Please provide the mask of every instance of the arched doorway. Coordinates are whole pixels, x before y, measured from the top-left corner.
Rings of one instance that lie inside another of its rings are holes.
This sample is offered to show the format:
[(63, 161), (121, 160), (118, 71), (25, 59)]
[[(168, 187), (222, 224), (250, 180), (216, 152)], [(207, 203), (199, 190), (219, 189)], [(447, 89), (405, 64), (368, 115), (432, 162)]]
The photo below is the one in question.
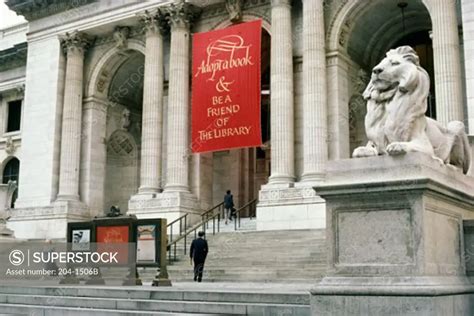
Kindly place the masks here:
[[(261, 116), (262, 138), (263, 146), (254, 148), (246, 148), (217, 152), (213, 153), (213, 182), (212, 190), (213, 204), (215, 205), (222, 202), (226, 190), (231, 190), (233, 194), (236, 207), (242, 206), (246, 203), (258, 197), (258, 193), (260, 189), (261, 185), (268, 183), (268, 178), (270, 175), (270, 163), (271, 159), (270, 154), (271, 139), (270, 130), (270, 47), (271, 39), (270, 35), (266, 29), (262, 29), (261, 62)], [(248, 214), (241, 214), (245, 216)]]
[(401, 46), (406, 45), (410, 46), (415, 49), (419, 57), (421, 67), (425, 69), (428, 73), (430, 78), (430, 92), (428, 100), (428, 107), (426, 113), (426, 115), (436, 120), (436, 108), (435, 85), (434, 67), (433, 48), (432, 40), (430, 34), (430, 30), (424, 30), (422, 31), (414, 32), (406, 35), (395, 44), (392, 48), (395, 48)]
[(128, 209), (128, 202), (131, 196), (137, 192), (139, 184), (141, 131), (144, 63), (144, 55), (137, 51), (127, 51), (127, 57), (116, 70), (110, 82), (107, 98), (110, 103), (107, 110), (106, 133), (106, 160), (104, 202), (103, 210), (107, 210), (113, 205), (119, 207), (124, 214)]
[(16, 183), (17, 187), (13, 193), (10, 207), (14, 209), (14, 204), (18, 196), (19, 176), (20, 165), (20, 161), (15, 157), (12, 157), (6, 164), (3, 170), (2, 178), (2, 182), (3, 184), (7, 184), (11, 181), (17, 182)]
[[(91, 50), (86, 83), (83, 109), (83, 131), (84, 135), (81, 146), (81, 183), (80, 192), (82, 200), (89, 206), (92, 215), (102, 215), (113, 205), (118, 205), (122, 211), (126, 211), (128, 206), (123, 197), (134, 188), (134, 192), (130, 193), (127, 198), (134, 194), (138, 188), (138, 177), (141, 131), (141, 122), (145, 44), (141, 40), (129, 38), (125, 49), (112, 44), (106, 47), (101, 46)], [(132, 166), (136, 166), (136, 175), (125, 179), (117, 178), (117, 174), (121, 173), (118, 166), (126, 164), (123, 160), (130, 159), (134, 157)]]

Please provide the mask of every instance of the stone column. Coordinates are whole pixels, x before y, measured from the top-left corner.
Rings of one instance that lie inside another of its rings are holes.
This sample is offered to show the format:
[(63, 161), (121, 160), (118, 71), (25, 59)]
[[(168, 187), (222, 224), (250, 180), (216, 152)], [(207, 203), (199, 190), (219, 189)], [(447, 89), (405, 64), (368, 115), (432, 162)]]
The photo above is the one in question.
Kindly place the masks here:
[(291, 17), (291, 0), (272, 0), (271, 19), (272, 26), (271, 49), (271, 153), (272, 157), (271, 168), (270, 184), (289, 184), (294, 182), (294, 107), (293, 70), (292, 32)]
[(84, 52), (87, 47), (90, 43), (90, 39), (84, 33), (73, 32), (66, 35), (62, 43), (67, 56), (65, 82), (64, 101), (63, 110), (61, 138), (60, 172), (58, 200), (64, 200), (79, 201), (79, 181), (80, 151), (82, 131), (81, 130), (83, 87), (83, 74)]
[(327, 136), (328, 148), (328, 160), (346, 159), (350, 157), (350, 144), (349, 115), (349, 84), (348, 80), (350, 63), (349, 58), (344, 55), (340, 52), (331, 52), (326, 55), (327, 69), (326, 75), (327, 77), (327, 94), (328, 132)]
[(464, 61), (466, 81), (467, 107), (467, 119), (470, 135), (474, 135), (474, 54), (470, 53), (474, 50), (474, 13), (474, 2), (467, 0), (462, 0), (462, 7), (463, 35), (464, 43), (463, 47), (464, 51)]
[(193, 194), (198, 198), (199, 202), (200, 209), (208, 209), (213, 206), (213, 176), (212, 178), (213, 170), (213, 152), (207, 153), (193, 154), (191, 162), (190, 189)]
[(163, 69), (163, 40), (161, 24), (163, 18), (160, 12), (146, 13), (141, 19), (145, 28), (146, 45), (145, 54), (145, 66), (143, 96), (142, 131), (141, 165), (140, 174), (140, 183), (139, 194), (156, 193), (160, 191), (161, 186), (162, 136), (162, 130), (163, 120), (162, 116), (163, 110), (163, 82), (164, 78)]
[(102, 215), (104, 210), (104, 194), (106, 171), (106, 140), (107, 110), (108, 104), (107, 100), (91, 97), (84, 100), (83, 104), (82, 121), (82, 136), (81, 153), (81, 169), (80, 184), (81, 200), (88, 206), (91, 216)]
[(327, 133), (327, 95), (326, 72), (326, 62), (324, 20), (324, 13), (322, 1), (303, 1), (303, 109), (304, 113), (303, 126), (303, 151), (304, 155), (303, 162), (303, 181), (317, 181), (324, 178), (325, 166), (328, 156)]
[(445, 124), (450, 121), (455, 120), (464, 121), (463, 106), (463, 98), (461, 73), (460, 52), (456, 6), (456, 0), (426, 0), (431, 15), (433, 30), (433, 45), (435, 76), (436, 107), (437, 115), (437, 120)]
[(190, 66), (190, 24), (195, 12), (190, 4), (183, 2), (179, 2), (171, 5), (167, 8), (169, 14), (168, 19), (171, 30), (170, 65), (168, 108), (168, 130), (167, 153), (167, 173), (165, 191), (169, 192), (174, 191), (189, 192), (188, 173), (189, 175), (189, 156), (190, 152), (189, 135), (189, 108), (190, 98), (189, 94)]

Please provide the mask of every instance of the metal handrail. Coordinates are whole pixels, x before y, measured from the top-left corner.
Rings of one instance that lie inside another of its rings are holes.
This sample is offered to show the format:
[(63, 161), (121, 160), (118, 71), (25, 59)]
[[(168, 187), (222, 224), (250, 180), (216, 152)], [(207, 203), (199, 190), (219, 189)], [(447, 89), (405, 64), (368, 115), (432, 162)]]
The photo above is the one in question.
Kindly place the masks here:
[[(185, 231), (186, 231), (187, 225), (187, 220), (188, 214), (186, 214), (173, 221), (167, 225), (167, 230), (169, 230), (169, 242), (172, 242), (173, 240), (173, 224), (174, 226), (177, 222), (179, 225), (179, 236), (180, 238)], [(184, 223), (184, 228), (183, 226)]]
[[(173, 241), (171, 235), (167, 245), (169, 261), (172, 261), (172, 253), (174, 253), (174, 260), (176, 260), (176, 249), (178, 242), (183, 241), (184, 243), (184, 254), (186, 254), (187, 248), (187, 237), (194, 232), (195, 239), (197, 235), (197, 230), (202, 227), (202, 231), (206, 232), (206, 230), (209, 226), (210, 221), (213, 221), (213, 235), (217, 234), (216, 233), (216, 218), (217, 220), (217, 232), (221, 231), (220, 230), (220, 223), (221, 213), (223, 210), (223, 201), (207, 211), (201, 215), (201, 222), (193, 226), (188, 230), (186, 230), (186, 226), (184, 231), (180, 230), (180, 235)], [(169, 226), (173, 224), (179, 220), (179, 219), (172, 222)], [(181, 217), (186, 219), (187, 214)]]
[(183, 218), (187, 216), (189, 214), (186, 214), (182, 216), (171, 222), (167, 224), (168, 227), (174, 224), (179, 221)]
[[(213, 221), (212, 232), (213, 235), (220, 232), (220, 222), (222, 215), (221, 215), (224, 210), (223, 201), (217, 205), (213, 207), (201, 215), (201, 221), (193, 226), (188, 230), (181, 234), (174, 240), (170, 240), (167, 245), (168, 257), (169, 262), (176, 261), (177, 244), (181, 241), (185, 242), (184, 243), (184, 253), (186, 256), (187, 250), (187, 242), (188, 236), (194, 233), (194, 238), (196, 238), (198, 230), (201, 230), (206, 233), (206, 231), (209, 227), (209, 223)], [(234, 223), (234, 230), (237, 230), (237, 224), (240, 229), (240, 224), (241, 212), (246, 209), (249, 209), (249, 216), (251, 220), (256, 214), (256, 209), (257, 199), (254, 199), (238, 209), (235, 213), (237, 218), (235, 218)], [(176, 222), (177, 220), (173, 221)]]
[[(171, 263), (171, 261), (176, 261), (177, 244), (183, 240), (184, 242), (184, 246), (183, 248), (185, 256), (187, 251), (187, 237), (193, 233), (194, 233), (194, 240), (197, 236), (197, 231), (201, 229), (204, 233), (208, 227), (208, 222), (213, 221), (213, 236), (220, 231), (220, 220), (222, 214), (218, 213), (206, 219), (206, 220), (199, 223), (195, 225), (184, 234), (173, 241), (169, 242), (167, 246), (168, 254), (168, 259)], [(217, 223), (217, 233), (216, 230), (216, 221)]]
[(222, 214), (224, 207), (224, 202), (221, 202), (207, 211), (205, 213), (201, 214), (201, 218), (203, 222), (208, 216), (209, 218), (209, 214), (215, 215), (217, 209), (219, 213)]
[(241, 227), (241, 212), (246, 209), (249, 209), (249, 218), (252, 219), (252, 214), (254, 218), (255, 216), (256, 218), (256, 209), (257, 199), (255, 199), (250, 201), (243, 206), (236, 210), (235, 214), (236, 218), (234, 218), (234, 229), (235, 231), (239, 228)]

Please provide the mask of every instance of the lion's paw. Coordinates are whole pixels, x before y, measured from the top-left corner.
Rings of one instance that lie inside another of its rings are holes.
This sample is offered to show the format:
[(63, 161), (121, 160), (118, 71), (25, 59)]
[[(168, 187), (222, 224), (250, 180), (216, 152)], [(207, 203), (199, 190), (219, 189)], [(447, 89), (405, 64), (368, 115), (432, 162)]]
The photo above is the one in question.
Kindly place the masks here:
[(353, 152), (352, 157), (355, 158), (359, 158), (376, 156), (378, 155), (377, 151), (375, 148), (367, 146), (363, 146), (356, 148)]
[(393, 142), (386, 147), (386, 150), (389, 155), (402, 155), (407, 153), (408, 151), (408, 147), (405, 143), (397, 142)]
[(447, 167), (448, 168), (456, 172), (461, 172), (462, 174), (462, 169), (454, 165), (450, 164), (445, 164)]
[(441, 165), (445, 165), (444, 161), (440, 158), (436, 156), (432, 156), (432, 160), (433, 159), (438, 163)]

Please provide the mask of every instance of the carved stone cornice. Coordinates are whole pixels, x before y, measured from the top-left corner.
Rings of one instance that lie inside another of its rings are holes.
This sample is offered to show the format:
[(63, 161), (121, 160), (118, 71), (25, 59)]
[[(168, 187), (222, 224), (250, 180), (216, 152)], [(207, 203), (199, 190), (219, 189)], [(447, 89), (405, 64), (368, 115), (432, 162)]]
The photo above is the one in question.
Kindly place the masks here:
[[(107, 45), (113, 43), (117, 44), (117, 39), (115, 35), (115, 31), (110, 33), (104, 34), (95, 38), (94, 43), (93, 42), (94, 47), (101, 45)], [(131, 26), (127, 26), (128, 30), (129, 28), (129, 33), (127, 39), (127, 43), (132, 39), (143, 41), (143, 29), (142, 25), (138, 24), (137, 25)]]
[(65, 11), (79, 7), (96, 1), (98, 0), (76, 0), (72, 1), (68, 0), (8, 0), (4, 3), (12, 10), (15, 11), (18, 15), (22, 15), (29, 21), (38, 19), (56, 14)]
[(140, 24), (143, 28), (144, 34), (151, 34), (156, 33), (165, 34), (169, 28), (168, 25), (165, 12), (159, 9), (151, 11), (147, 11), (147, 10), (143, 13), (139, 15)]
[(27, 57), (27, 43), (25, 42), (12, 46), (14, 47), (4, 50), (0, 51), (0, 72), (24, 66), (26, 65)]
[(91, 36), (81, 32), (73, 31), (75, 32), (67, 33), (61, 39), (61, 44), (64, 51), (67, 54), (71, 52), (80, 52), (82, 53), (90, 47), (94, 40)]
[(183, 1), (179, 1), (179, 2), (171, 4), (164, 9), (167, 15), (167, 19), (170, 26), (172, 30), (178, 28), (182, 28), (189, 29), (194, 21), (198, 18), (201, 13), (201, 9), (189, 3)]
[[(226, 7), (226, 3), (220, 2), (219, 3), (213, 4), (205, 7), (200, 17), (201, 20), (208, 19), (224, 15), (229, 13)], [(242, 13), (253, 11), (258, 8), (265, 8), (270, 4), (271, 0), (242, 0)]]

